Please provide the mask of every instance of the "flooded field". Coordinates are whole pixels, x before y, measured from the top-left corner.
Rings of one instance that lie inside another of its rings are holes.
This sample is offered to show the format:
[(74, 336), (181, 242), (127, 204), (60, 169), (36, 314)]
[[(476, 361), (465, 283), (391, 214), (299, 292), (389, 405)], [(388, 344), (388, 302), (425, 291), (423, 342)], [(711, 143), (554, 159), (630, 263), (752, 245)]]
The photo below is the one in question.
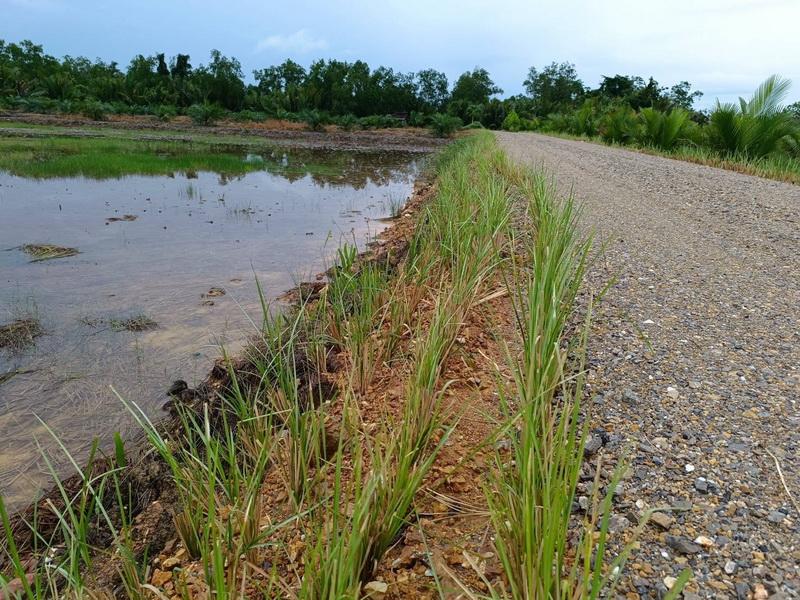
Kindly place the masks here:
[(130, 419), (109, 385), (157, 418), (171, 382), (183, 378), (191, 387), (203, 379), (222, 342), (234, 350), (254, 331), (250, 318), (259, 316), (256, 276), (272, 300), (299, 280), (311, 278), (325, 268), (331, 253), (343, 239), (363, 245), (385, 226), (381, 221), (407, 198), (420, 164), (419, 155), (328, 152), (295, 154), (283, 151), (240, 156), (251, 170), (235, 176), (188, 170), (168, 176), (131, 175), (113, 179), (74, 177), (25, 178), (0, 171), (0, 328), (0, 361), (0, 491), (13, 506), (27, 499), (50, 480), (38, 446), (57, 456), (53, 439), (42, 422), (46, 422), (79, 460), (84, 460), (94, 435), (108, 441), (112, 432), (130, 428)]

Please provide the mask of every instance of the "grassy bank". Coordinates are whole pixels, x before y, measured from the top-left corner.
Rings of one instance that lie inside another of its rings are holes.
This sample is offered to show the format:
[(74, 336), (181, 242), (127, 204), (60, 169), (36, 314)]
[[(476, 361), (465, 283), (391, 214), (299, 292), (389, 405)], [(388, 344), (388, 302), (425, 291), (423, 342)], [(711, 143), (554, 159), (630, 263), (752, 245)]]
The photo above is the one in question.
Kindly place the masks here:
[[(320, 599), (465, 595), (470, 598), (592, 598), (610, 590), (629, 550), (605, 557), (609, 508), (619, 473), (601, 485), (598, 467), (594, 501), (585, 515), (572, 511), (586, 430), (583, 383), (586, 328), (575, 325), (574, 305), (591, 244), (577, 235), (573, 202), (560, 200), (543, 176), (513, 166), (486, 132), (453, 143), (437, 156), (434, 186), (416, 197), (385, 240), (364, 258), (352, 246), (341, 246), (326, 285), (288, 312), (275, 312), (265, 305), (256, 340), (240, 361), (228, 360), (224, 382), (199, 398), (174, 402), (175, 418), (169, 427), (154, 424), (128, 399), (120, 399), (140, 425), (167, 481), (161, 502), (141, 505), (126, 476), (136, 460), (119, 438), (103, 469), (77, 469), (78, 487), (59, 487), (55, 498), (32, 516), (30, 542), (15, 544), (12, 523), (0, 506), (5, 542), (0, 582), (21, 597), (233, 598), (248, 597)], [(169, 529), (157, 543), (142, 530)], [(457, 563), (443, 558), (456, 552)]]

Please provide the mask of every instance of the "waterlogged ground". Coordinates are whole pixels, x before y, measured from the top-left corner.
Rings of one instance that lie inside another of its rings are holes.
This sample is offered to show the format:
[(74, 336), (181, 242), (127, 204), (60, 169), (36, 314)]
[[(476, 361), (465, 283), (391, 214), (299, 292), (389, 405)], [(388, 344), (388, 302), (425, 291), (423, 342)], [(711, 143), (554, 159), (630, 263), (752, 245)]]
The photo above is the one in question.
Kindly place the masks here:
[[(42, 331), (30, 346), (0, 349), (0, 492), (14, 505), (23, 502), (50, 480), (38, 446), (54, 451), (55, 443), (40, 419), (48, 424), (79, 460), (84, 460), (94, 435), (108, 441), (112, 432), (130, 430), (130, 417), (109, 386), (159, 417), (168, 386), (178, 378), (194, 386), (204, 378), (222, 343), (235, 350), (254, 331), (250, 318), (259, 316), (256, 276), (272, 300), (300, 279), (307, 279), (325, 268), (334, 249), (344, 240), (362, 245), (385, 226), (380, 220), (408, 196), (420, 163), (419, 155), (329, 152), (297, 155), (282, 151), (241, 157), (259, 169), (232, 178), (210, 172), (185, 172), (167, 176), (127, 176), (116, 179), (58, 178), (28, 179), (0, 172), (0, 326), (21, 318), (38, 321)], [(21, 247), (27, 244), (52, 244), (79, 250), (77, 255), (36, 262)]]

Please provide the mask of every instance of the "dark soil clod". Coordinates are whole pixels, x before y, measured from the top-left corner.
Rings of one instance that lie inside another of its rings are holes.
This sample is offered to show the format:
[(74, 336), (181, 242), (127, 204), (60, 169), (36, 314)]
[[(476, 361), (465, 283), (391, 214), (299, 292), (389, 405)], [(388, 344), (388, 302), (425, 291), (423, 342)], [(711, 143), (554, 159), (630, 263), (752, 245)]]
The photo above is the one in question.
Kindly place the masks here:
[(110, 223), (122, 221), (126, 222), (130, 222), (134, 221), (138, 218), (137, 215), (126, 214), (120, 217), (110, 217), (106, 219), (106, 223)]

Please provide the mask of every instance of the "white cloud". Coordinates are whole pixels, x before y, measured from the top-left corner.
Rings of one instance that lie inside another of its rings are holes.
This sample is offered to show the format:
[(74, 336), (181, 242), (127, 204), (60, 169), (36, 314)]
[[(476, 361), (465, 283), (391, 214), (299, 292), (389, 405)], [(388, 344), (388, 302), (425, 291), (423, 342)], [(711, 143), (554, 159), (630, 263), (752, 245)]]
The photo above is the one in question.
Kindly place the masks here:
[(268, 50), (277, 50), (283, 52), (306, 54), (315, 51), (327, 49), (328, 44), (325, 39), (316, 37), (307, 29), (301, 29), (289, 35), (277, 34), (271, 35), (260, 40), (256, 46), (256, 52)]

